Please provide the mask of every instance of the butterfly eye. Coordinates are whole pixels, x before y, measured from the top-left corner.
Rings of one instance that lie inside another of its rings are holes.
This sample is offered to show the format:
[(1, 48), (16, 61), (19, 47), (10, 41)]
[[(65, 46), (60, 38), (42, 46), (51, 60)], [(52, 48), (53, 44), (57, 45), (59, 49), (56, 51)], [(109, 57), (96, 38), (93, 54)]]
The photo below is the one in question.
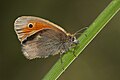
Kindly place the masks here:
[(31, 24), (30, 22), (28, 25), (29, 28), (32, 28), (33, 26), (32, 22)]

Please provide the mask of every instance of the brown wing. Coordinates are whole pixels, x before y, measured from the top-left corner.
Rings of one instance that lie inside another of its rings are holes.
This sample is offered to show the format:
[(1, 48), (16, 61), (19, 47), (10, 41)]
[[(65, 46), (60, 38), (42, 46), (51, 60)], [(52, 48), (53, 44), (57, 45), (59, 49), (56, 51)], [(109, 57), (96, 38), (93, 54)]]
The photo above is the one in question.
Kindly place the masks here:
[(59, 53), (59, 51), (61, 47), (62, 43), (61, 45), (61, 40), (64, 40), (66, 38), (66, 34), (61, 32), (56, 32), (55, 30), (49, 29), (44, 29), (46, 30), (42, 30), (31, 36), (27, 38), (28, 39), (22, 42), (23, 47), (22, 45), (22, 50), (25, 56), (29, 59), (44, 57), (48, 57), (50, 55), (54, 55), (58, 53)]

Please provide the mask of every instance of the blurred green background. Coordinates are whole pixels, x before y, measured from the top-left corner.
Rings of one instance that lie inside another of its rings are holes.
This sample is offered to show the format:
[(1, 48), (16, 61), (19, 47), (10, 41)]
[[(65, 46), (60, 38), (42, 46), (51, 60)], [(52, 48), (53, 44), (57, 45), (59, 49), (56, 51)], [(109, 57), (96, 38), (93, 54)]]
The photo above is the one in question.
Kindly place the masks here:
[[(32, 60), (30, 61), (25, 58), (21, 51), (21, 47), (16, 35), (14, 31), (14, 21), (18, 16), (27, 15), (32, 15), (41, 17), (49, 20), (61, 26), (67, 31), (71, 33), (73, 33), (82, 28), (90, 25), (94, 20), (100, 13), (111, 1), (112, 0), (0, 0), (0, 37), (1, 35), (0, 42), (0, 80), (41, 80), (44, 75), (46, 74), (59, 58), (59, 55), (48, 57), (50, 58), (42, 59), (38, 59)], [(58, 80), (120, 80), (120, 11), (106, 26), (98, 35), (88, 46), (82, 53), (72, 64), (60, 77)]]

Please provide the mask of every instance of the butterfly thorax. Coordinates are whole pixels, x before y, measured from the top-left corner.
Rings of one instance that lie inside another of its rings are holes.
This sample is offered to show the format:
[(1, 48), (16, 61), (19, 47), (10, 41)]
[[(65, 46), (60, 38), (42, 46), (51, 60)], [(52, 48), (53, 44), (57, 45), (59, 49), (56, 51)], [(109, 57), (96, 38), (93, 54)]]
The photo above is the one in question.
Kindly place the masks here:
[(66, 38), (63, 40), (61, 40), (61, 45), (62, 43), (61, 49), (61, 53), (62, 51), (61, 55), (62, 54), (69, 50), (70, 49), (78, 44), (79, 42), (74, 35), (73, 35), (69, 33), (67, 33)]

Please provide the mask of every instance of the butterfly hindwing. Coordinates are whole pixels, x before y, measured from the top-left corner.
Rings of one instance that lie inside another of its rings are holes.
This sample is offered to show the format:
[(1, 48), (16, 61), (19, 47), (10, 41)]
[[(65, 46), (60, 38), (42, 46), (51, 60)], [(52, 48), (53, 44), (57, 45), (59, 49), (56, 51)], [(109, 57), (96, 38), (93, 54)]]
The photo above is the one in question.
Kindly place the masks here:
[(31, 59), (39, 57), (39, 58), (42, 57), (48, 57), (50, 55), (54, 55), (59, 53), (62, 48), (61, 38), (62, 39), (64, 39), (66, 35), (65, 34), (60, 32), (60, 33), (50, 29), (48, 29), (40, 31), (33, 35), (29, 37), (28, 37), (26, 41), (24, 41), (22, 45), (23, 45), (22, 48), (24, 55), (29, 59)]

